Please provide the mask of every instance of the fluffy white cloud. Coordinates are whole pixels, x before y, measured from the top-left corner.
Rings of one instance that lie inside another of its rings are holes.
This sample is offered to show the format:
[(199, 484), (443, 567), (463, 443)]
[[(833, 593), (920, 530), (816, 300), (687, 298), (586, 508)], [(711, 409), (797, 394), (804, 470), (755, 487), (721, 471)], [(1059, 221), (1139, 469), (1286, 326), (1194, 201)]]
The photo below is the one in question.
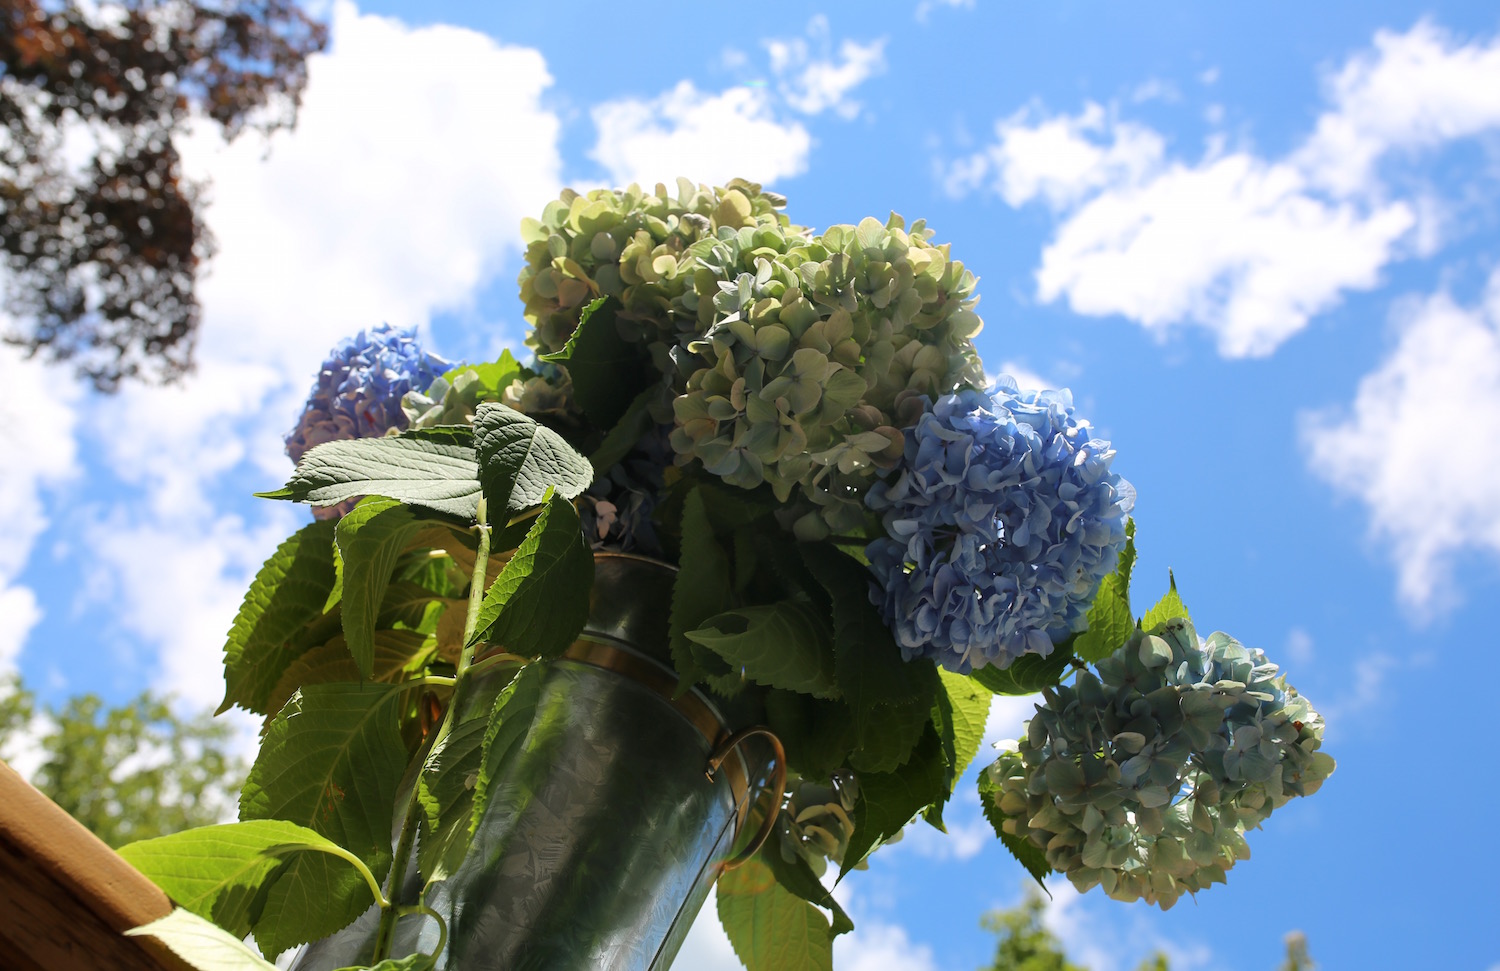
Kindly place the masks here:
[[(213, 181), (208, 219), (220, 249), (200, 289), (204, 312), (198, 371), (176, 388), (133, 387), (88, 409), (98, 447), (127, 496), (100, 510), (95, 585), (117, 600), (120, 627), (158, 649), (159, 686), (198, 704), (216, 703), (222, 694), (219, 649), (249, 577), (300, 516), (291, 509), (263, 503), (250, 522), (238, 515), (245, 482), (274, 483), (289, 471), (279, 436), (294, 420), (320, 360), (338, 339), (380, 322), (422, 326), (438, 311), (465, 307), (519, 245), (518, 224), (560, 188), (559, 121), (540, 101), (551, 80), (537, 50), (502, 45), (474, 31), (445, 26), (411, 29), (391, 19), (361, 14), (347, 1), (334, 6), (331, 49), (309, 61), (309, 82), (298, 127), (265, 143), (249, 136), (226, 146), (211, 129), (202, 131), (184, 148), (187, 167)], [(423, 63), (421, 72), (392, 72), (392, 63)]]
[[(1077, 202), (1083, 195), (1109, 186), (1137, 184), (1160, 167), (1164, 154), (1164, 139), (1149, 128), (1109, 118), (1101, 105), (1089, 102), (1080, 114), (1037, 118), (1039, 112), (1030, 107), (996, 124), (996, 142), (949, 168), (945, 185), (950, 194), (961, 195), (978, 188), (988, 188), (1014, 207), (1040, 197), (1056, 209)], [(1106, 134), (1111, 139), (1107, 145), (1097, 141)]]
[(0, 513), (0, 619), (0, 675), (11, 670), (32, 628), (43, 616), (33, 591), (15, 581), (26, 565), (37, 539), (49, 527), (42, 499), (43, 490), (59, 486), (78, 474), (75, 433), (81, 391), (68, 371), (24, 360), (16, 349), (0, 346), (0, 384), (6, 391), (0, 398)]
[(1357, 54), (1327, 81), (1328, 107), (1302, 144), (1282, 158), (1267, 158), (1248, 150), (1226, 151), (1222, 134), (1210, 139), (1208, 152), (1196, 163), (1167, 158), (1161, 135), (1088, 104), (1078, 115), (1044, 116), (1029, 110), (999, 122), (993, 144), (940, 170), (950, 193), (990, 190), (1015, 207), (1039, 198), (1059, 213), (1060, 222), (1037, 271), (1037, 295), (1046, 302), (1065, 298), (1073, 311), (1090, 315), (1120, 314), (1160, 334), (1183, 325), (1209, 328), (1226, 357), (1265, 356), (1350, 291), (1376, 287), (1386, 264), (1414, 252), (1427, 253), (1438, 244), (1433, 197), (1400, 198), (1381, 181), (1378, 163), (1387, 156), (1430, 148), (1500, 127), (1500, 39), (1463, 43), (1426, 21), (1403, 34), (1378, 32), (1371, 51)]
[(589, 155), (605, 168), (611, 185), (671, 183), (680, 175), (699, 183), (720, 184), (736, 176), (767, 184), (805, 172), (812, 137), (799, 121), (779, 119), (772, 93), (765, 87), (736, 87), (716, 94), (700, 92), (692, 82), (684, 80), (671, 90), (651, 100), (621, 99), (598, 105), (591, 111), (599, 136)]
[[(861, 106), (848, 96), (856, 87), (884, 69), (883, 39), (864, 44), (846, 39), (834, 50), (826, 17), (814, 16), (804, 37), (764, 40), (774, 81), (757, 80), (718, 92), (705, 92), (686, 79), (655, 98), (619, 98), (595, 106), (591, 112), (598, 138), (588, 154), (605, 169), (610, 185), (672, 183), (679, 175), (698, 183), (721, 184), (735, 176), (766, 184), (806, 172), (813, 139), (797, 114), (813, 116), (829, 111), (847, 119), (857, 116)], [(725, 56), (729, 67), (743, 68), (749, 61), (743, 52), (732, 50)]]
[[(1385, 362), (1362, 380), (1352, 403), (1347, 409), (1308, 415), (1302, 431), (1310, 469), (1340, 492), (1358, 500), (1370, 510), (1372, 539), (1387, 552), (1398, 573), (1398, 590), (1404, 602), (1422, 611), (1451, 604), (1453, 559), (1465, 550), (1500, 555), (1500, 483), (1482, 443), (1500, 437), (1500, 275), (1492, 277), (1488, 299), (1473, 309), (1460, 306), (1444, 293), (1397, 310), (1398, 341)], [(1440, 433), (1439, 429), (1463, 429), (1461, 438)]]
[(1408, 151), (1431, 147), (1500, 127), (1500, 38), (1466, 44), (1434, 23), (1423, 21), (1404, 34), (1381, 30), (1374, 37), (1373, 50), (1354, 55), (1325, 85), (1333, 108), (1320, 116), (1314, 132), (1294, 158), (1299, 167), (1315, 179), (1340, 193), (1355, 194), (1366, 190), (1380, 157), (1394, 150)]
[[(858, 116), (860, 105), (848, 97), (850, 92), (872, 76), (885, 70), (884, 38), (863, 45), (847, 38), (838, 45), (837, 57), (833, 55), (828, 18), (820, 14), (811, 19), (806, 37), (766, 40), (764, 44), (770, 58), (772, 71), (779, 77), (779, 93), (793, 110), (814, 116), (830, 109), (846, 120)], [(813, 53), (812, 44), (821, 45), (821, 57)]]

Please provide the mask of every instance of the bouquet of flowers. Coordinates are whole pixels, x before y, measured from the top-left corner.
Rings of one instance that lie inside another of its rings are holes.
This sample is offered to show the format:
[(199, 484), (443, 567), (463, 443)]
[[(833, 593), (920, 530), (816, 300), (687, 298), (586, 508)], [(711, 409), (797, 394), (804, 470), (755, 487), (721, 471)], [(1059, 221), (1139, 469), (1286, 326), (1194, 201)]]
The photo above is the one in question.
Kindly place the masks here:
[[(1292, 797), (1312, 793), (1331, 772), (1320, 717), (1260, 653), (1219, 632), (1200, 640), (1174, 586), (1147, 611), (1132, 608), (1133, 491), (1066, 391), (1034, 390), (985, 374), (976, 349), (975, 278), (921, 222), (869, 219), (816, 232), (789, 222), (782, 198), (744, 180), (713, 188), (679, 180), (676, 189), (566, 192), (521, 228), (527, 247), (520, 282), (533, 358), (448, 367), (401, 330), (371, 329), (334, 350), (287, 445), (297, 469), (273, 498), (312, 503), (315, 520), (284, 542), (256, 577), (225, 646), (225, 702), (268, 717), (260, 754), (241, 798), (241, 822), (131, 845), (124, 852), (189, 911), (272, 954), (337, 931), (375, 904), (382, 916), (372, 964), (383, 969), (435, 967), (444, 950), (392, 958), (392, 927), (406, 913), (442, 919), (423, 895), (403, 904), (392, 887), (413, 865), (425, 889), (456, 872), (488, 801), (494, 768), (536, 715), (531, 674), (573, 644), (587, 620), (596, 551), (623, 551), (675, 564), (667, 650), (680, 692), (694, 688), (750, 714), (782, 740), (789, 781), (782, 802), (764, 807), (775, 833), (746, 866), (719, 877), (719, 913), (747, 967), (828, 967), (832, 937), (853, 927), (819, 878), (832, 867), (841, 878), (915, 819), (939, 828), (953, 789), (977, 755), (993, 694), (1043, 694), (1033, 719), (978, 777), (984, 811), (1003, 843), (1038, 880), (1056, 870), (1080, 887), (1166, 906), (1217, 881), (1248, 852), (1244, 834)], [(776, 920), (807, 929), (795, 946), (771, 937)], [(493, 696), (468, 697), (483, 670)]]

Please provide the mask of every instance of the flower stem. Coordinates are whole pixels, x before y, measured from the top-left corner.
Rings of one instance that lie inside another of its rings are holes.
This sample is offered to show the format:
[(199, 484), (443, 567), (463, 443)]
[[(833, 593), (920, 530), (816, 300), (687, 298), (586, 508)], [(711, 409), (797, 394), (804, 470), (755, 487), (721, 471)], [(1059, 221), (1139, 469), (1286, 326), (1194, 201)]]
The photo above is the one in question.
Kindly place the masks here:
[[(468, 607), (465, 625), (465, 644), (456, 667), (453, 692), (442, 722), (426, 752), (433, 753), (439, 751), (457, 721), (461, 695), (472, 663), (475, 647), (470, 642), (475, 629), (484, 597), (490, 548), (491, 529), (486, 520), (486, 506), (482, 497), (479, 502), (476, 528), (480, 536), (470, 587)], [(392, 899), (400, 881), (404, 879), (419, 819), (418, 804), (421, 776), (418, 772), (405, 808), (403, 826), (392, 863)], [(371, 962), (377, 964), (389, 957), (396, 923), (402, 909), (388, 903), (383, 907)]]

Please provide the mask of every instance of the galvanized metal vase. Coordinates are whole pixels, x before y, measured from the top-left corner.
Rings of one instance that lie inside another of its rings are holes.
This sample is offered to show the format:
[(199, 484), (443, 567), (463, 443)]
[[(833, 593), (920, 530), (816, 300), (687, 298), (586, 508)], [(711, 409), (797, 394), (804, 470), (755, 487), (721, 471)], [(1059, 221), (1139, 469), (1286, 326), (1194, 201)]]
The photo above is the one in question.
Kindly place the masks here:
[[(778, 801), (785, 768), (778, 741), (755, 738), (763, 729), (736, 732), (722, 711), (695, 690), (673, 701), (676, 677), (667, 663), (668, 617), (674, 567), (625, 554), (598, 554), (591, 616), (580, 639), (563, 657), (549, 663), (532, 727), (497, 775), (488, 807), (464, 863), (453, 877), (432, 889), (426, 901), (448, 920), (449, 939), (436, 967), (453, 971), (659, 971), (668, 968), (721, 869), (728, 864), (750, 807), (764, 788)], [(299, 971), (321, 971), (369, 961), (378, 914), (373, 909), (345, 931), (307, 947), (292, 966)], [(431, 918), (411, 915), (399, 923), (393, 956), (436, 949), (439, 929)], [(402, 899), (414, 900), (422, 880), (412, 869), (402, 887)]]

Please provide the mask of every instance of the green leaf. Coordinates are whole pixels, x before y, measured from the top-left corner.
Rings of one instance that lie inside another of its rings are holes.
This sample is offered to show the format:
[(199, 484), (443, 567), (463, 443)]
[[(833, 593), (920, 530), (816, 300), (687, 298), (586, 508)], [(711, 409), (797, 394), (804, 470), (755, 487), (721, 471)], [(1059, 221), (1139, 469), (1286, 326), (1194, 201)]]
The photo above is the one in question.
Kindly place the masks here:
[(947, 767), (936, 731), (927, 731), (906, 763), (891, 773), (862, 773), (858, 775), (859, 797), (852, 817), (854, 827), (840, 870), (840, 880), (881, 843), (888, 839), (928, 807), (942, 801), (947, 795), (946, 777)]
[[(279, 712), (296, 691), (309, 685), (361, 681), (362, 676), (346, 645), (343, 635), (336, 635), (326, 643), (305, 652), (288, 667), (269, 697), (270, 712)], [(374, 649), (373, 680), (389, 683), (401, 681), (401, 675), (420, 668), (430, 659), (437, 645), (422, 634), (409, 630), (382, 630), (374, 631)]]
[(1000, 788), (991, 780), (988, 771), (982, 771), (977, 779), (982, 811), (1004, 846), (1033, 877), (1045, 892), (1050, 896), (1044, 882), (1045, 877), (1053, 871), (1046, 859), (1045, 851), (1024, 838), (1007, 833), (1002, 826), (1005, 818), (994, 799)]
[(1068, 642), (1055, 646), (1051, 654), (1045, 657), (1029, 654), (1016, 659), (1009, 667), (1002, 669), (992, 665), (972, 672), (970, 679), (995, 694), (1016, 695), (1030, 694), (1059, 683), (1074, 656), (1071, 637)]
[(717, 614), (686, 634), (688, 639), (709, 649), (755, 683), (825, 697), (837, 695), (834, 677), (834, 651), (826, 624), (809, 605), (794, 601), (782, 601), (773, 604), (742, 607)]
[(276, 971), (276, 966), (264, 960), (238, 937), (182, 907), (176, 907), (167, 915), (147, 924), (123, 931), (125, 936), (153, 936), (191, 967), (213, 971)]
[(794, 692), (773, 689), (765, 694), (766, 721), (784, 744), (789, 767), (805, 778), (825, 778), (846, 763), (854, 743), (852, 718), (848, 706), (840, 700), (825, 700)]
[(1124, 547), (1120, 554), (1115, 575), (1117, 579), (1118, 591), (1125, 599), (1128, 607), (1129, 601), (1129, 591), (1133, 570), (1137, 557), (1137, 552), (1135, 544), (1136, 527), (1133, 519), (1127, 519), (1125, 526), (1126, 542)]
[(850, 763), (858, 771), (889, 772), (904, 762), (922, 735), (938, 685), (934, 664), (924, 661), (905, 662), (889, 630), (869, 600), (870, 575), (864, 566), (827, 544), (801, 544), (803, 560), (831, 599), (835, 631), (835, 672), (838, 690), (851, 709), (856, 740)]
[(419, 870), (427, 880), (442, 879), (456, 871), (469, 845), (474, 791), (483, 762), (483, 745), (489, 719), (475, 718), (460, 723), (427, 755), (419, 779), (418, 799), (428, 827), (419, 842)]
[(516, 379), (521, 376), (524, 370), (508, 349), (502, 351), (497, 361), (474, 364), (461, 364), (447, 371), (442, 377), (451, 386), (456, 378), (466, 372), (472, 372), (476, 375), (483, 391), (497, 396)]
[(362, 675), (369, 678), (373, 672), (374, 634), (382, 603), (398, 558), (408, 544), (425, 526), (407, 505), (381, 496), (366, 499), (338, 521), (335, 538), (344, 566), (342, 624), (346, 643)]
[(933, 724), (940, 740), (947, 770), (946, 774), (947, 788), (949, 794), (976, 755), (984, 735), (993, 696), (970, 678), (938, 668), (942, 689), (938, 693), (932, 710)]
[(804, 900), (830, 911), (832, 918), (831, 930), (834, 937), (853, 930), (855, 925), (840, 905), (827, 890), (804, 858), (798, 855), (791, 863), (786, 860), (775, 840), (761, 849), (756, 858), (769, 867), (780, 886)]
[(463, 445), (410, 438), (379, 437), (327, 442), (306, 452), (284, 489), (256, 494), (260, 497), (310, 502), (315, 505), (334, 505), (356, 496), (384, 496), (469, 521), (475, 520), (480, 492), (479, 465), (474, 449)]
[(263, 954), (274, 957), (290, 948), (328, 936), (348, 926), (375, 902), (368, 885), (360, 873), (346, 861), (321, 853), (302, 853), (292, 859), (286, 868), (270, 886), (260, 916), (255, 923), (254, 934), (257, 945)]
[(485, 595), (470, 642), (502, 643), (510, 653), (531, 657), (555, 657), (571, 646), (587, 620), (594, 570), (593, 554), (583, 535), (577, 514), (570, 502), (554, 495), (530, 528), (522, 542)]
[(1190, 620), (1189, 612), (1182, 602), (1177, 590), (1174, 577), (1169, 570), (1169, 591), (1145, 614), (1140, 623), (1140, 629), (1149, 633), (1155, 631), (1168, 621), (1179, 618)]
[(267, 727), (258, 756), (240, 795), (241, 819), (280, 819), (298, 823), (326, 836), (357, 855), (382, 880), (391, 860), (391, 834), (396, 792), (409, 759), (399, 727), (400, 688), (376, 683), (313, 685), (299, 690)]
[(639, 393), (618, 421), (613, 424), (601, 443), (588, 458), (597, 476), (602, 475), (626, 457), (636, 444), (651, 428), (653, 424), (648, 405), (659, 395), (659, 388), (652, 387)]
[(732, 672), (722, 660), (709, 654), (705, 658), (713, 667), (705, 669), (696, 656), (688, 634), (704, 622), (732, 605), (729, 558), (716, 537), (709, 520), (701, 488), (694, 488), (684, 501), (681, 518), (681, 552), (678, 571), (675, 578), (670, 617), (670, 651), (679, 679), (678, 693), (684, 692), (694, 683), (710, 676), (727, 676)]
[(1135, 622), (1126, 599), (1120, 595), (1118, 581), (1115, 576), (1108, 576), (1102, 580), (1087, 616), (1088, 629), (1074, 640), (1074, 651), (1081, 660), (1092, 663), (1107, 657), (1132, 637), (1135, 630)]
[(493, 785), (513, 750), (524, 740), (532, 725), (540, 696), (545, 669), (540, 665), (529, 665), (522, 669), (497, 697), (487, 724), (482, 745), (482, 760), (475, 787), (469, 833), (476, 831), (489, 804)]
[(226, 690), (219, 714), (235, 704), (259, 714), (266, 714), (266, 699), (286, 668), (309, 646), (298, 638), (320, 616), (334, 582), (333, 555), (334, 523), (326, 521), (309, 524), (283, 542), (258, 571), (235, 618), (224, 649)]
[(287, 863), (286, 857), (266, 855), (274, 847), (302, 842), (327, 842), (322, 836), (285, 821), (261, 820), (197, 828), (166, 836), (131, 843), (118, 849), (121, 856), (160, 887), (174, 902), (197, 915), (215, 921), (240, 938), (246, 935), (259, 917), (264, 900), (264, 890)]
[(596, 428), (612, 428), (627, 411), (632, 400), (654, 382), (655, 373), (641, 344), (625, 340), (619, 333), (616, 318), (619, 303), (611, 298), (600, 298), (589, 303), (582, 312), (579, 323), (561, 350), (540, 357), (545, 361), (565, 364), (572, 379), (574, 399)]
[(832, 936), (827, 920), (817, 908), (782, 887), (766, 864), (753, 858), (739, 868), (722, 873), (717, 882), (717, 907), (721, 923), (737, 955), (748, 971), (832, 971)]
[(479, 477), (488, 506), (490, 518), (498, 523), (506, 516), (522, 513), (544, 502), (550, 488), (563, 498), (571, 500), (581, 494), (593, 482), (593, 466), (557, 433), (520, 412), (497, 403), (484, 403), (477, 409), (474, 421), (475, 438), (480, 465)]

